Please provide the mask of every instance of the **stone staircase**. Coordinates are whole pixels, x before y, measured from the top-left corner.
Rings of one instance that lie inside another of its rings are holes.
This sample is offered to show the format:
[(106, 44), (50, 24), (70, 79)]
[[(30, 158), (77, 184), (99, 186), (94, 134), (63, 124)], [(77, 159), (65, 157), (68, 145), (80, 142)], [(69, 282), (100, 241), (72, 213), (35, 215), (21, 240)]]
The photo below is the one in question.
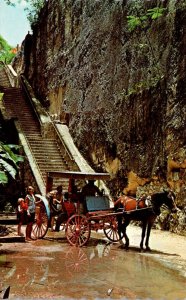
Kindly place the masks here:
[(0, 87), (5, 88), (3, 87), (7, 88), (5, 87), (10, 87), (10, 83), (7, 75), (5, 71), (5, 70), (1, 64), (0, 66)]
[[(64, 158), (63, 153), (62, 145), (59, 145), (55, 139), (51, 137), (44, 137), (41, 133), (41, 126), (33, 108), (32, 107), (30, 102), (24, 95), (23, 91), (19, 88), (7, 86), (3, 88), (4, 96), (3, 100), (6, 113), (10, 118), (14, 118), (18, 123), (21, 131), (24, 135), (27, 141), (32, 154), (37, 165), (42, 178), (46, 186), (46, 178), (47, 172), (51, 171), (67, 171), (69, 170), (73, 171), (71, 161), (71, 159), (67, 160), (67, 157)], [(68, 190), (68, 180), (55, 178), (54, 185), (55, 189), (57, 185), (62, 184), (64, 190)], [(0, 71), (0, 78), (2, 83), (2, 71)], [(75, 170), (79, 170), (76, 167)]]
[[(2, 106), (0, 102), (0, 104), (2, 115), (7, 119), (14, 118), (20, 142), (23, 146), (25, 154), (29, 162), (36, 182), (41, 194), (46, 195), (46, 180), (47, 172), (66, 171), (71, 171), (75, 172), (80, 171), (86, 174), (91, 174), (95, 172), (83, 157), (75, 145), (69, 131), (69, 128), (64, 124), (58, 123), (53, 123), (49, 115), (36, 98), (32, 89), (25, 77), (22, 75), (19, 76), (19, 82), (21, 82), (21, 88), (17, 88), (18, 84), (18, 80), (17, 75), (10, 65), (4, 65), (6, 73), (0, 64), (0, 89), (4, 94)], [(55, 177), (53, 184), (53, 188), (56, 188), (61, 183), (65, 192), (68, 188), (68, 179)], [(104, 189), (109, 196), (109, 191), (104, 182), (100, 180), (99, 187)], [(84, 183), (84, 180), (80, 180), (75, 183), (81, 188)]]

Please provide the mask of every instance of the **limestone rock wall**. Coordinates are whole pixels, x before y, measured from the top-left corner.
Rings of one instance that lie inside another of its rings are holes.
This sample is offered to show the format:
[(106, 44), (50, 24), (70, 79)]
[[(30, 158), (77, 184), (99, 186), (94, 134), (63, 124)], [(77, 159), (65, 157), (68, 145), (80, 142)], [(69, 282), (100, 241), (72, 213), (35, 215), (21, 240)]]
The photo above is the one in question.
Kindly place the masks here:
[[(64, 121), (65, 115), (68, 114), (70, 131), (78, 147), (93, 167), (97, 170), (109, 171), (112, 175), (112, 179), (109, 185), (114, 196), (122, 191), (134, 195), (142, 193), (149, 193), (170, 187), (175, 191), (180, 208), (184, 209), (186, 202), (186, 191), (185, 187), (186, 173), (185, 169), (186, 165), (185, 137), (186, 67), (185, 53), (186, 49), (186, 5), (184, 0), (149, 1), (113, 0), (48, 0), (45, 7), (41, 12), (39, 24), (33, 26), (32, 49), (30, 59), (29, 78), (39, 98), (48, 109), (51, 114), (56, 114), (58, 118)], [(155, 20), (148, 21), (144, 28), (140, 27), (131, 32), (128, 30), (127, 16), (137, 14), (141, 16), (145, 15), (148, 9), (159, 5), (165, 8), (163, 16)]]

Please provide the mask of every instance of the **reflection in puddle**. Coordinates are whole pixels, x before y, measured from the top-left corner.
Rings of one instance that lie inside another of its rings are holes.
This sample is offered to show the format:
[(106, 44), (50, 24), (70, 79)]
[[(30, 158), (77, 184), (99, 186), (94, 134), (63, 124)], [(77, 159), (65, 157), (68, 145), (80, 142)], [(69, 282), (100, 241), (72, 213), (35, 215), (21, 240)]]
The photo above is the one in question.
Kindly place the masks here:
[(88, 276), (89, 266), (89, 261), (88, 257), (84, 251), (83, 252), (82, 248), (75, 247), (71, 247), (69, 251), (66, 254), (64, 260), (65, 258), (65, 266), (66, 272), (69, 276), (70, 274), (70, 278), (75, 280), (76, 281), (85, 277)]
[(112, 299), (165, 299), (172, 300), (185, 298), (185, 279), (179, 276), (170, 270), (162, 267), (158, 261), (152, 260), (151, 255), (147, 256), (137, 252), (121, 250), (118, 245), (106, 244), (103, 242), (97, 242), (84, 248), (72, 247), (66, 244), (48, 241), (38, 241), (33, 243), (34, 247), (29, 248), (25, 250), (21, 249), (14, 253), (8, 252), (0, 257), (0, 276), (2, 286), (11, 285), (11, 297), (47, 298), (58, 299), (66, 298), (77, 299), (81, 298), (90, 299), (103, 299), (107, 298)]

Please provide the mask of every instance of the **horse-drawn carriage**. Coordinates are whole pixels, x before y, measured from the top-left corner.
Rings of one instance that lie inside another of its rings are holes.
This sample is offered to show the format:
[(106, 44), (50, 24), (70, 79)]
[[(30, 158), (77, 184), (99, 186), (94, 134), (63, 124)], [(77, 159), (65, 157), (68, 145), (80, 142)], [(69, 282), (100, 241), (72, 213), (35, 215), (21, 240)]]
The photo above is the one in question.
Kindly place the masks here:
[[(64, 224), (66, 237), (70, 244), (76, 246), (83, 246), (89, 241), (90, 235), (92, 230), (103, 230), (105, 235), (110, 241), (115, 242), (119, 241), (124, 237), (127, 249), (129, 245), (129, 240), (126, 233), (126, 229), (132, 219), (142, 221), (143, 225), (142, 230), (142, 234), (140, 246), (143, 250), (143, 243), (146, 234), (146, 239), (145, 243), (146, 249), (149, 249), (149, 237), (152, 226), (156, 218), (160, 213), (160, 207), (164, 205), (174, 212), (176, 212), (177, 208), (174, 201), (175, 195), (170, 191), (164, 191), (159, 193), (154, 194), (149, 197), (142, 199), (137, 199), (126, 196), (122, 196), (118, 198), (115, 203), (110, 199), (108, 195), (96, 196), (88, 196), (84, 197), (81, 193), (78, 196), (74, 207), (76, 207), (74, 212), (72, 215), (68, 215)], [(65, 178), (69, 180), (69, 183), (72, 179), (77, 181), (94, 180), (108, 180), (111, 176), (106, 173), (90, 173), (63, 171), (65, 172), (48, 172), (46, 193), (53, 187), (53, 178)], [(50, 217), (50, 209), (47, 201), (45, 197), (37, 195), (42, 201), (36, 207), (36, 221), (33, 226), (32, 234), (32, 238), (36, 239), (44, 237), (48, 230), (48, 221)], [(86, 205), (86, 209), (82, 211), (82, 204)], [(117, 210), (116, 208), (118, 203), (119, 205)]]
[[(84, 197), (81, 193), (77, 193), (76, 201), (77, 202), (73, 203), (75, 210), (73, 214), (68, 214), (65, 223), (62, 227), (65, 227), (65, 234), (68, 241), (71, 245), (82, 246), (86, 244), (90, 237), (92, 229), (93, 230), (97, 231), (101, 229), (104, 231), (105, 235), (110, 241), (115, 242), (119, 241), (120, 237), (118, 233), (118, 228), (117, 215), (123, 212), (115, 212), (114, 205), (113, 201), (106, 194), (93, 196), (88, 196)], [(48, 230), (49, 224), (50, 212), (50, 208), (48, 203), (45, 197), (38, 195), (35, 196), (41, 200), (38, 204), (36, 202), (36, 222), (33, 224), (32, 235), (31, 235), (33, 239), (43, 238), (46, 234)], [(47, 182), (46, 195), (53, 187), (53, 182), (54, 178), (59, 178), (63, 179), (65, 178), (69, 180), (69, 186), (71, 180), (80, 181), (92, 180), (97, 181), (104, 181), (109, 179), (110, 175), (106, 173), (91, 173), (75, 172), (65, 171), (63, 172), (49, 172), (47, 175)], [(67, 213), (68, 213), (68, 205), (71, 209), (72, 206), (66, 203)], [(82, 208), (85, 204), (86, 209)]]

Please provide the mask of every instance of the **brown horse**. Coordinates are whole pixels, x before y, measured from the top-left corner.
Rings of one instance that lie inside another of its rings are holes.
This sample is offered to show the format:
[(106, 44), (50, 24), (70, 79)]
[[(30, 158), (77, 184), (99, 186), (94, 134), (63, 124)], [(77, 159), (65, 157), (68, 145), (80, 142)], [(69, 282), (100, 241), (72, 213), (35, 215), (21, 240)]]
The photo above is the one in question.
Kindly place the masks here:
[(149, 242), (150, 232), (156, 218), (160, 213), (160, 208), (163, 204), (173, 212), (176, 212), (178, 209), (174, 201), (176, 197), (172, 191), (163, 191), (165, 192), (155, 193), (149, 197), (138, 200), (134, 198), (126, 196), (121, 196), (115, 203), (115, 207), (120, 207), (120, 209), (123, 209), (123, 216), (118, 218), (118, 229), (119, 235), (125, 237), (125, 249), (128, 249), (129, 245), (129, 239), (126, 233), (126, 229), (129, 224), (131, 220), (135, 220), (142, 221), (142, 233), (140, 245), (141, 250), (143, 250), (143, 245), (145, 237), (146, 236), (145, 246), (147, 251), (150, 251)]

